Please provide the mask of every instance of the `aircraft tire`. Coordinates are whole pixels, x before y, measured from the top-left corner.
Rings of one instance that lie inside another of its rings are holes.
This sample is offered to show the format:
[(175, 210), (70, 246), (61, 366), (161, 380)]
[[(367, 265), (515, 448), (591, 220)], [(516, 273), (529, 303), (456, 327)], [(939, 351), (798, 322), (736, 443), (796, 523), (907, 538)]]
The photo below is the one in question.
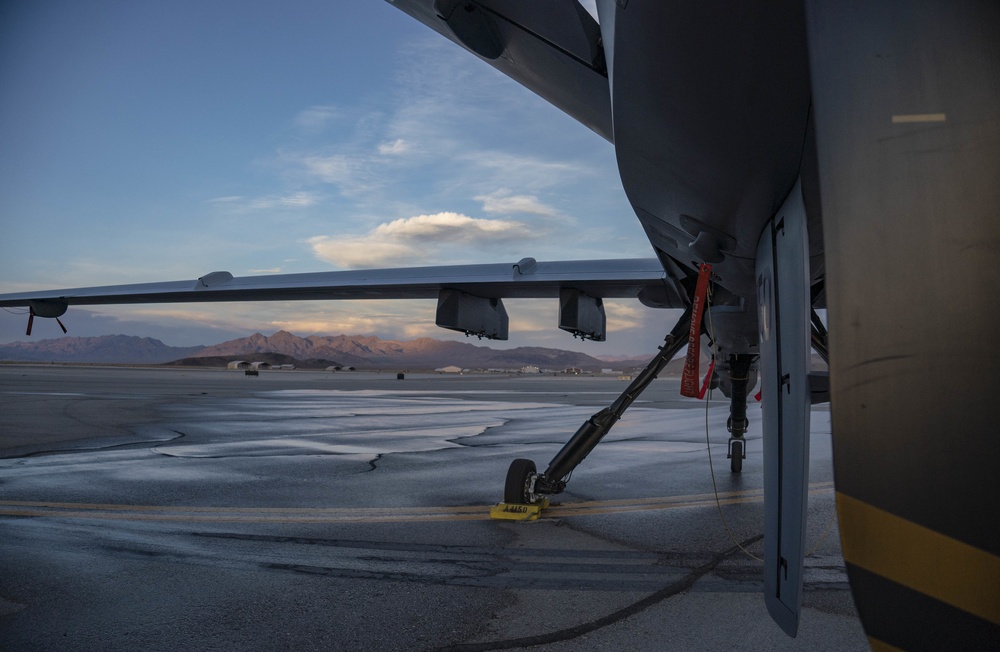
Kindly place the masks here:
[(738, 473), (742, 472), (744, 442), (740, 441), (735, 441), (730, 444), (731, 464), (731, 473)]
[(532, 500), (529, 490), (532, 478), (536, 473), (536, 465), (532, 460), (520, 458), (512, 461), (506, 477), (503, 501), (506, 503), (521, 504), (531, 504)]

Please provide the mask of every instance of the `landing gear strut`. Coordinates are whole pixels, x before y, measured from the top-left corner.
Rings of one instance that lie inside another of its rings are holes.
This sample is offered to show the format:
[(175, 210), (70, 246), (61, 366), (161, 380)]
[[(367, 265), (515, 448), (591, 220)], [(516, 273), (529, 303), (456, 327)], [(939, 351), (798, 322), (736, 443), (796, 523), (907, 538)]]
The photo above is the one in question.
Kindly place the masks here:
[(745, 443), (744, 436), (747, 430), (749, 423), (746, 412), (748, 387), (752, 371), (752, 365), (757, 356), (742, 354), (729, 355), (729, 373), (728, 393), (730, 397), (730, 416), (727, 422), (727, 428), (730, 434), (728, 452), (727, 456), (730, 460), (731, 472), (740, 474), (745, 456)]
[(537, 474), (535, 464), (530, 460), (516, 458), (509, 468), (505, 484), (504, 502), (511, 504), (533, 504), (539, 501), (544, 494), (559, 494), (565, 489), (567, 477), (586, 457), (621, 417), (627, 409), (659, 374), (666, 365), (686, 343), (691, 320), (691, 309), (687, 308), (668, 336), (657, 354), (612, 405), (595, 414), (582, 424), (573, 436), (552, 459), (544, 473)]

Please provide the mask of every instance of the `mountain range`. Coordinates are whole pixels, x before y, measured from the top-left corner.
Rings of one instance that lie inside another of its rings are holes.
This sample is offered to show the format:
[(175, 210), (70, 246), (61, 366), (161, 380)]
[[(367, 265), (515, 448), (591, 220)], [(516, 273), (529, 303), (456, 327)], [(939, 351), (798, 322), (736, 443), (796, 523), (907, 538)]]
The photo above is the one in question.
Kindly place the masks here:
[(204, 348), (203, 346), (187, 347), (170, 347), (153, 338), (121, 335), (111, 335), (95, 337), (66, 337), (28, 342), (15, 342), (7, 344), (0, 344), (0, 361), (100, 363), (149, 364), (157, 364), (167, 362), (195, 354)]
[(278, 353), (302, 360), (322, 360), (335, 361), (337, 365), (373, 369), (401, 368), (418, 369), (433, 369), (451, 365), (470, 369), (518, 368), (530, 365), (548, 369), (563, 369), (569, 367), (596, 370), (606, 367), (608, 363), (582, 353), (539, 347), (522, 347), (506, 350), (499, 350), (462, 342), (421, 338), (405, 341), (384, 340), (373, 336), (326, 336), (314, 335), (302, 338), (285, 331), (279, 331), (269, 337), (259, 333), (202, 349), (191, 358), (223, 357), (248, 359), (262, 353)]
[(406, 341), (383, 340), (373, 336), (349, 335), (300, 337), (284, 331), (278, 331), (269, 337), (259, 333), (208, 347), (170, 347), (155, 339), (120, 335), (96, 337), (70, 337), (0, 345), (0, 360), (137, 364), (189, 364), (201, 366), (220, 366), (231, 360), (259, 360), (296, 364), (301, 367), (322, 367), (333, 365), (363, 369), (433, 369), (452, 365), (472, 369), (513, 369), (534, 365), (542, 369), (561, 369), (575, 367), (587, 370), (598, 370), (612, 366), (619, 368), (635, 366), (630, 359), (611, 363), (582, 353), (542, 347), (521, 347), (503, 350), (462, 342), (422, 338)]

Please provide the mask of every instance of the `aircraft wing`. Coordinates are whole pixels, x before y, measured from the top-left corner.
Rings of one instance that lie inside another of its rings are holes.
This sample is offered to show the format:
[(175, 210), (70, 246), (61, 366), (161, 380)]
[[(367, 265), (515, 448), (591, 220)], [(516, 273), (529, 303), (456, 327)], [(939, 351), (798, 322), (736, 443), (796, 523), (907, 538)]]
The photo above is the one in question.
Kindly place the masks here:
[(461, 45), (498, 70), (531, 90), (609, 141), (613, 140), (610, 86), (600, 25), (576, 0), (548, 0), (544, 2), (526, 2), (522, 0), (482, 0), (472, 3), (455, 0), (389, 0), (393, 5), (452, 41)]
[(558, 298), (561, 289), (574, 289), (596, 298), (638, 298), (649, 306), (683, 308), (685, 304), (670, 282), (658, 259), (631, 259), (543, 262), (527, 259), (514, 263), (504, 263), (359, 270), (235, 277), (227, 271), (215, 272), (190, 280), (49, 290), (0, 295), (0, 307), (27, 307), (34, 304), (98, 305), (121, 304), (245, 301), (367, 299), (437, 299), (441, 290), (454, 289), (485, 298)]
[(33, 316), (57, 318), (71, 305), (91, 305), (243, 301), (382, 299), (438, 299), (438, 326), (494, 339), (506, 339), (507, 317), (502, 304), (502, 298), (559, 298), (561, 303), (561, 327), (580, 336), (604, 340), (604, 315), (601, 301), (605, 298), (636, 298), (649, 307), (684, 308), (683, 295), (672, 282), (657, 259), (632, 259), (540, 262), (528, 257), (515, 263), (504, 263), (341, 271), (237, 277), (221, 270), (191, 280), (37, 291), (0, 295), (0, 307), (30, 307)]

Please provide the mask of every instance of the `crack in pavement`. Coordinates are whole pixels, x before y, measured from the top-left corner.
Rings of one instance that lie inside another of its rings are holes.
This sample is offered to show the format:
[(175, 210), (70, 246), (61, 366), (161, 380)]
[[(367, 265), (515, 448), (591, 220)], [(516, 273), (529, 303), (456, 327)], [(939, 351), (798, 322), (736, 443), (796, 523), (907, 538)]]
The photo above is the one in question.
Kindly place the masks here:
[[(713, 570), (728, 557), (740, 551), (740, 546), (733, 546), (692, 571), (687, 575), (641, 600), (601, 618), (583, 624), (541, 635), (496, 641), (459, 644), (436, 648), (434, 652), (484, 652), (549, 644), (570, 640), (616, 623), (640, 612), (688, 589), (699, 579)], [(743, 541), (740, 545), (746, 547), (764, 538), (762, 534)]]
[[(176, 441), (186, 436), (186, 434), (176, 430), (170, 430), (177, 435), (166, 439), (153, 439), (127, 442), (102, 446), (53, 449), (48, 449), (4, 457), (0, 455), (0, 459), (22, 459), (32, 457), (70, 453), (80, 453), (104, 451), (122, 448), (139, 447), (150, 445), (157, 446)], [(153, 452), (160, 453), (152, 448)]]
[(370, 467), (367, 471), (363, 471), (364, 473), (375, 471), (379, 468), (376, 463), (380, 461), (384, 454), (379, 453), (372, 459), (368, 461)]

